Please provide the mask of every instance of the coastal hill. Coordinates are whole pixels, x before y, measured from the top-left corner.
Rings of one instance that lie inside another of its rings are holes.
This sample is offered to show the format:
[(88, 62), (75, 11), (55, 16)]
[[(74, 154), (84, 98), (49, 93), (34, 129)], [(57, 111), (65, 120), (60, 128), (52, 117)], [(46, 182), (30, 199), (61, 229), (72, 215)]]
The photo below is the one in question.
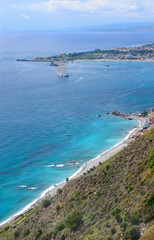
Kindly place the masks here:
[(154, 127), (142, 136), (138, 137), (120, 152), (104, 163), (100, 163), (98, 167), (95, 167), (83, 175), (76, 179), (70, 181), (67, 179), (67, 183), (63, 189), (58, 189), (54, 198), (42, 200), (44, 201), (35, 208), (24, 214), (18, 217), (12, 222), (0, 228), (0, 239), (24, 239), (28, 240), (33, 239), (49, 240), (53, 239), (58, 240), (124, 240), (136, 240), (141, 238), (141, 240), (150, 240), (154, 239), (154, 195), (152, 189), (153, 184), (154, 160)]

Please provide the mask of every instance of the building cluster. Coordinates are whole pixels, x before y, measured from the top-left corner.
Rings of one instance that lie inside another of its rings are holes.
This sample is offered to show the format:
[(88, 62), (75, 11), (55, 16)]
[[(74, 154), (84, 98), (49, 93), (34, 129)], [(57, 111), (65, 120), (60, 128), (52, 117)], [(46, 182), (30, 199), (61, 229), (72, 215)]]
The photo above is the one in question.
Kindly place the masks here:
[(150, 60), (153, 61), (154, 59), (154, 52), (148, 52), (144, 54), (143, 54), (139, 51), (132, 51), (128, 52), (122, 51), (121, 53), (117, 54), (112, 53), (108, 54), (104, 54), (103, 57), (105, 59), (123, 60), (148, 60), (146, 61)]
[(107, 56), (103, 56), (103, 58), (112, 59), (119, 60), (117, 59), (125, 60), (123, 59), (134, 60), (154, 60), (154, 44), (149, 44), (145, 45), (138, 45), (133, 47), (127, 48), (122, 47), (118, 48), (114, 48), (110, 50), (117, 51), (119, 52), (117, 53), (111, 53), (105, 55)]
[(154, 107), (151, 107), (151, 111), (149, 115), (149, 121), (150, 125), (154, 125)]

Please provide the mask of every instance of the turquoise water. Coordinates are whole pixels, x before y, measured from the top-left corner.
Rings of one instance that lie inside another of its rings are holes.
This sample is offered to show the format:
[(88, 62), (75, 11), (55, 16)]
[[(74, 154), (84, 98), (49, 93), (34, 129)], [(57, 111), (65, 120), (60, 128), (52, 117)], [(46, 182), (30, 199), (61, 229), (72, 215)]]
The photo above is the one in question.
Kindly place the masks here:
[[(19, 45), (14, 46), (15, 41), (12, 40), (12, 46), (5, 44), (1, 65), (0, 94), (1, 98), (0, 105), (0, 162), (1, 166), (0, 171), (0, 205), (1, 209), (0, 214), (0, 221), (3, 221), (20, 210), (40, 195), (45, 190), (52, 185), (58, 183), (78, 170), (83, 163), (97, 156), (104, 151), (110, 148), (122, 140), (138, 123), (107, 115), (106, 112), (115, 110), (127, 113), (140, 111), (144, 109), (148, 109), (153, 106), (154, 86), (154, 72), (153, 63), (125, 62), (109, 62), (110, 66), (105, 68), (105, 63), (101, 62), (97, 63), (89, 62), (67, 64), (70, 77), (67, 79), (62, 79), (56, 75), (56, 68), (52, 67), (47, 63), (38, 63), (18, 62), (14, 60), (18, 57), (32, 56), (33, 53), (39, 51), (43, 43), (28, 45), (27, 40), (24, 36), (25, 41), (25, 46), (29, 46), (28, 50), (22, 55), (22, 47)], [(86, 46), (81, 45), (82, 40), (80, 43), (76, 42), (76, 48), (82, 49)], [(102, 114), (101, 118), (96, 117), (97, 114)], [(95, 39), (96, 47), (100, 46)], [(67, 49), (65, 43), (63, 50)], [(43, 54), (47, 54), (45, 49)], [(130, 40), (129, 45), (133, 44)], [(24, 47), (24, 39), (22, 43)]]

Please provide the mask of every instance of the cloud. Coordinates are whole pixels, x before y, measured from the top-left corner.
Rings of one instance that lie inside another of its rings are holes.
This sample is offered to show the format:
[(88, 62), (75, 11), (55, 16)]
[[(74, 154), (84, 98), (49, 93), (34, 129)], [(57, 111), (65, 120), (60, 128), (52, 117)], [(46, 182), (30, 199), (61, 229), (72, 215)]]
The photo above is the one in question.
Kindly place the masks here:
[(42, 1), (42, 2), (26, 4), (12, 5), (11, 4), (12, 8), (17, 8), (33, 10), (42, 11), (48, 12), (63, 11), (67, 10), (77, 12), (89, 12), (89, 13), (110, 12), (115, 11), (121, 13), (129, 13), (137, 11), (147, 11), (152, 12), (154, 8), (154, 1), (152, 0), (88, 0), (84, 1), (80, 0), (49, 0), (47, 1)]
[(31, 17), (27, 15), (23, 14), (21, 16), (26, 19), (30, 19)]

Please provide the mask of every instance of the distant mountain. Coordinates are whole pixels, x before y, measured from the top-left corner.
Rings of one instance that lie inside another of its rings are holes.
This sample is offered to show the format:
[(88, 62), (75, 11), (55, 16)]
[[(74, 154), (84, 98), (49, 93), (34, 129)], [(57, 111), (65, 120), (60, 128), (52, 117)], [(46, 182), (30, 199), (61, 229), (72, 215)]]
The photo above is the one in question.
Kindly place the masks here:
[(107, 32), (115, 31), (118, 32), (116, 31), (125, 32), (133, 32), (131, 31), (138, 32), (149, 32), (154, 31), (154, 23), (130, 23), (120, 24), (122, 23), (118, 24), (118, 23), (116, 24), (99, 25), (95, 26), (88, 26), (84, 28), (83, 27), (83, 31), (90, 31)]

